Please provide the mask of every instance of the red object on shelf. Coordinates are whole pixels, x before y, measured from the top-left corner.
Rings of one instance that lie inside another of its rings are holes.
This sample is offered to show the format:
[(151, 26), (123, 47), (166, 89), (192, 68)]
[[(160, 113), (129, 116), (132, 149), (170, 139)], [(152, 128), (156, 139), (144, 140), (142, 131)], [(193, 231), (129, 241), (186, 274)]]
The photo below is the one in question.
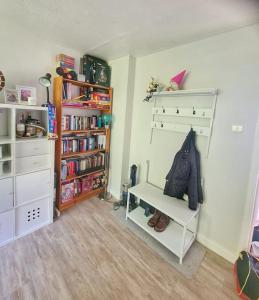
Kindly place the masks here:
[(82, 183), (82, 190), (83, 194), (85, 192), (91, 191), (93, 188), (93, 177), (94, 176), (90, 175), (86, 177), (81, 179)]
[(72, 183), (63, 184), (61, 188), (61, 199), (62, 203), (65, 203), (73, 199), (74, 195), (74, 182), (70, 182)]

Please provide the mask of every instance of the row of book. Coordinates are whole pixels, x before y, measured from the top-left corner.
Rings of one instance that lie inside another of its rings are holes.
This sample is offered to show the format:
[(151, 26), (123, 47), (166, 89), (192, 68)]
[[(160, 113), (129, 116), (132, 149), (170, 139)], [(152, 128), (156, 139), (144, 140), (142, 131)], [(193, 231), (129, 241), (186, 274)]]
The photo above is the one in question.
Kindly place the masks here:
[(96, 129), (101, 129), (103, 125), (102, 117), (100, 116), (92, 115), (94, 116), (84, 116), (68, 115), (64, 115), (63, 117), (62, 115), (61, 127), (62, 125), (62, 130), (77, 130)]
[(99, 88), (95, 88), (97, 89), (94, 89), (91, 95), (92, 95), (91, 100), (102, 101), (105, 103), (109, 102), (110, 100), (109, 92), (108, 90), (104, 90)]
[(86, 174), (99, 169), (104, 168), (105, 162), (105, 153), (99, 153), (94, 155), (77, 158), (66, 159), (61, 161), (61, 180), (66, 180), (74, 176)]
[(106, 145), (106, 135), (101, 134), (90, 137), (80, 136), (65, 136), (62, 138), (61, 153), (64, 154), (79, 152), (83, 152), (91, 150), (100, 149), (105, 149)]
[(98, 173), (91, 175), (86, 176), (79, 179), (75, 179), (67, 183), (63, 183), (61, 187), (61, 203), (65, 203), (72, 200), (75, 196), (79, 196), (82, 193), (86, 193), (96, 189), (103, 188), (105, 185), (105, 177), (103, 172), (98, 172)]
[(63, 82), (63, 99), (66, 100), (70, 100), (79, 96), (80, 94), (80, 89), (79, 87), (74, 85), (71, 83)]

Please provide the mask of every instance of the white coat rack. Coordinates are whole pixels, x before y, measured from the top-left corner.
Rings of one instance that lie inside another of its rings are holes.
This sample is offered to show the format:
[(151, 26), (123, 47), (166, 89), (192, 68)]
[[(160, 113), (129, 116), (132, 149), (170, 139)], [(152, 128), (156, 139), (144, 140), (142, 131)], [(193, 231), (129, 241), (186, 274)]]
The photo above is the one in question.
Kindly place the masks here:
[[(197, 89), (187, 90), (171, 91), (157, 92), (152, 94), (155, 99), (154, 104), (152, 111), (153, 119), (151, 123), (151, 136), (150, 143), (152, 142), (153, 130), (155, 129), (166, 130), (183, 133), (188, 133), (191, 128), (195, 131), (197, 135), (204, 136), (208, 138), (207, 145), (207, 157), (209, 153), (210, 141), (212, 133), (213, 124), (215, 112), (217, 97), (217, 89), (213, 88), (206, 89)], [(184, 96), (193, 97), (193, 104), (189, 107), (183, 107), (179, 106), (171, 107), (158, 107), (156, 106), (158, 98), (163, 97), (175, 97)], [(197, 96), (201, 97), (204, 96), (209, 96), (214, 97), (213, 102), (211, 108), (195, 108)], [(160, 121), (156, 121), (155, 118), (156, 115), (171, 117), (180, 117), (189, 118), (191, 121), (186, 124)], [(194, 125), (193, 127), (191, 120), (193, 119), (205, 119), (209, 120), (209, 126), (204, 126)]]

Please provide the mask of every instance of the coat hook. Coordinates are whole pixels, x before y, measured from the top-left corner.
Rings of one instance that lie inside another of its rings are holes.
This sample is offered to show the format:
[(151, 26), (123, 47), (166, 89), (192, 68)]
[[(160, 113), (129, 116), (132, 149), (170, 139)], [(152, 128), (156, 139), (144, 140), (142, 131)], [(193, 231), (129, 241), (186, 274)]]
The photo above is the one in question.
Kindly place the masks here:
[(163, 113), (165, 113), (165, 109), (162, 105), (162, 109)]
[(179, 114), (179, 108), (177, 107), (176, 113)]
[(193, 109), (193, 115), (197, 114), (196, 113), (194, 106)]
[(162, 121), (160, 126), (161, 126), (162, 129), (164, 126)]

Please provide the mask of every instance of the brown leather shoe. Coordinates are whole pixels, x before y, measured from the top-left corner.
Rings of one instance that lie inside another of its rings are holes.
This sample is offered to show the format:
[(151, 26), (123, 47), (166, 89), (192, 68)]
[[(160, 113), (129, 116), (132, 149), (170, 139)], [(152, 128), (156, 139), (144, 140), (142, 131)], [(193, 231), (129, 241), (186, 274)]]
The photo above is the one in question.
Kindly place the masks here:
[(163, 232), (166, 228), (168, 225), (170, 221), (170, 218), (166, 215), (162, 213), (161, 214), (161, 215), (157, 223), (154, 228), (155, 231), (159, 232)]
[(161, 212), (160, 211), (156, 209), (155, 211), (155, 215), (154, 213), (153, 217), (150, 218), (147, 224), (151, 227), (152, 227), (156, 226), (157, 222), (158, 222), (161, 215)]

